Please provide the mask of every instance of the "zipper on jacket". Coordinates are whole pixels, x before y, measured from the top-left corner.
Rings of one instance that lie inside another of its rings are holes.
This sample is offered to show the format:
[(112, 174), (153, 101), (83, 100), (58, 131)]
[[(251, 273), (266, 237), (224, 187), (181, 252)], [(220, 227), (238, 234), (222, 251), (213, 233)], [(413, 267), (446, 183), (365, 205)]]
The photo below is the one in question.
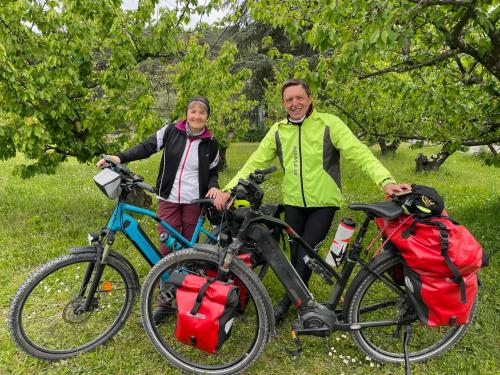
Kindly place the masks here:
[(300, 124), (299, 127), (299, 159), (300, 175), (300, 179), (301, 191), (304, 207), (308, 207), (307, 206), (305, 198), (303, 181), (302, 162), (301, 142), (301, 125), (303, 124)]
[(191, 145), (193, 141), (188, 138), (187, 140), (188, 142), (188, 146), (185, 157), (182, 164), (179, 176), (178, 191), (178, 204), (180, 204), (181, 186), (182, 176), (185, 164), (189, 155)]

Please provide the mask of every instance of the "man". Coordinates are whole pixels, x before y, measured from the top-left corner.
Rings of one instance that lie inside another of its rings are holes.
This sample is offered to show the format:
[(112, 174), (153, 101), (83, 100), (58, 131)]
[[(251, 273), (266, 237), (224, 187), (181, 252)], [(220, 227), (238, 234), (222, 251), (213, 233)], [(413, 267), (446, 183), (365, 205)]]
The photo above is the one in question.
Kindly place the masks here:
[[(392, 176), (365, 145), (361, 143), (338, 117), (330, 114), (317, 112), (313, 108), (311, 91), (303, 80), (293, 79), (285, 82), (282, 88), (282, 104), (288, 115), (287, 118), (274, 124), (240, 171), (234, 177), (223, 190), (229, 190), (236, 185), (240, 178), (245, 178), (257, 168), (265, 168), (278, 156), (284, 172), (282, 187), (285, 210), (285, 221), (309, 244), (317, 250), (327, 235), (335, 213), (342, 201), (340, 167), (340, 154), (364, 171), (388, 195), (408, 191), (412, 188), (407, 184), (397, 184)], [(291, 243), (291, 263), (307, 286), (312, 271), (304, 264), (305, 249), (297, 243)], [(275, 319), (278, 324), (283, 321), (291, 303), (286, 294), (275, 309)], [(222, 193), (216, 199), (216, 206), (221, 209), (229, 197), (229, 193)]]

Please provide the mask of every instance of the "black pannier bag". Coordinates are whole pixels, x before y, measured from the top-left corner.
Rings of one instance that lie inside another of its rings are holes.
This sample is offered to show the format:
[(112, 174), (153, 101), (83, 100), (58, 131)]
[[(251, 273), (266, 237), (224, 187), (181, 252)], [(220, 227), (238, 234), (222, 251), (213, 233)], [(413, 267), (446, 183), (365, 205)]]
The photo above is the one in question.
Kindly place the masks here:
[(218, 351), (230, 335), (235, 313), (239, 303), (239, 288), (233, 284), (190, 274), (172, 273), (167, 282), (176, 287), (177, 317), (175, 335), (178, 340), (186, 344), (212, 354)]

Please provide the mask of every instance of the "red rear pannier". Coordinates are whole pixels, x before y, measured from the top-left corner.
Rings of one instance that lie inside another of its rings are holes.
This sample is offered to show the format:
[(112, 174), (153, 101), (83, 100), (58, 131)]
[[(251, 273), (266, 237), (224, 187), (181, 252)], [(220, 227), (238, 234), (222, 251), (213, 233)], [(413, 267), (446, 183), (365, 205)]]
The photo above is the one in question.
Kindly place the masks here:
[(404, 279), (405, 284), (409, 290), (420, 320), (430, 326), (440, 326), (470, 323), (471, 312), (477, 292), (477, 273), (486, 263), (487, 259), (480, 245), (467, 229), (448, 218), (443, 210), (443, 215), (426, 217), (404, 216), (390, 221), (377, 217), (376, 222), (386, 238), (399, 250), (405, 262)]
[(177, 318), (175, 336), (179, 341), (210, 353), (215, 353), (229, 337), (236, 309), (239, 303), (238, 287), (216, 280), (210, 280), (200, 276), (189, 274), (172, 273), (167, 281), (176, 287)]

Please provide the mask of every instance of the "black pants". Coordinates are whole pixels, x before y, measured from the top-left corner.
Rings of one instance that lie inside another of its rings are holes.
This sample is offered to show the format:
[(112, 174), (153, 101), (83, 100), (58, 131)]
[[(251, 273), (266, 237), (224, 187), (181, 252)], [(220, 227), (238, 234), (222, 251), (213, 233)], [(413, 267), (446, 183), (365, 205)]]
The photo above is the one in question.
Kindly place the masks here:
[[(325, 239), (331, 226), (335, 213), (339, 207), (301, 207), (285, 205), (285, 220), (295, 231), (300, 236), (313, 248), (319, 247)], [(304, 263), (303, 258), (306, 254), (305, 248), (296, 242), (291, 242), (290, 246), (291, 258), (291, 263), (303, 281), (307, 285), (312, 273), (311, 269)], [(290, 305), (291, 301), (287, 294), (282, 301), (283, 304)]]

